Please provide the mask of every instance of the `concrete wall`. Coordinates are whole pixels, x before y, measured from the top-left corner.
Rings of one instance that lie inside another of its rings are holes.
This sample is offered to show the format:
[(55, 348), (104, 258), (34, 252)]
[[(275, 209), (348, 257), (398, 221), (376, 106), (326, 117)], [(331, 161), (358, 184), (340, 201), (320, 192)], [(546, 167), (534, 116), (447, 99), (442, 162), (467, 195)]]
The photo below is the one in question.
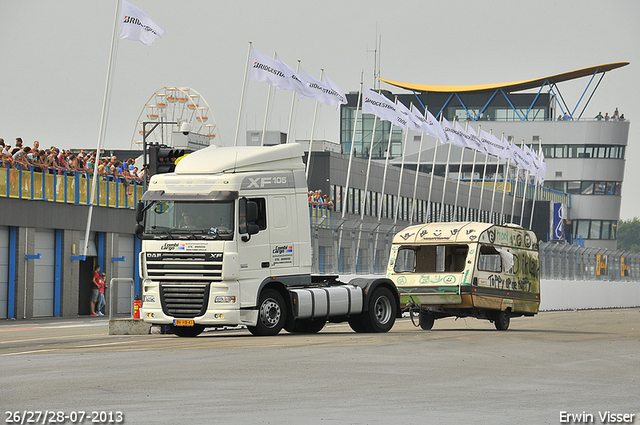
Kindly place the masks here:
[(553, 310), (590, 309), (632, 307), (640, 307), (640, 282), (581, 281), (563, 280), (541, 280), (541, 301), (540, 310), (548, 311)]

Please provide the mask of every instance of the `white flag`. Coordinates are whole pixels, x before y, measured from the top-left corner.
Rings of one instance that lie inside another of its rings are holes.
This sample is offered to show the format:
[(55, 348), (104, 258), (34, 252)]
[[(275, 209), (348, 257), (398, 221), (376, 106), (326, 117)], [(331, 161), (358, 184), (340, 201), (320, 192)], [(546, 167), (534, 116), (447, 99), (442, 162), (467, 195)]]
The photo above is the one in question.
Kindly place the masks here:
[(470, 148), (475, 149), (483, 153), (487, 154), (488, 152), (487, 148), (475, 131), (471, 125), (467, 125), (467, 131), (464, 131), (459, 123), (460, 122), (456, 122), (456, 129), (459, 130)]
[(442, 143), (451, 143), (458, 146), (463, 147), (468, 147), (468, 146), (460, 131), (453, 126), (451, 124), (447, 119), (443, 117), (442, 120), (442, 127), (447, 137), (446, 140), (441, 140)]
[(395, 104), (384, 96), (366, 88), (363, 89), (362, 112), (375, 115), (381, 119), (392, 122), (392, 124), (405, 128), (407, 127), (406, 119), (400, 114)]
[(538, 179), (541, 185), (545, 185), (544, 184), (546, 177), (546, 173), (547, 169), (544, 155), (542, 150), (540, 150), (539, 153), (539, 160), (540, 166), (539, 170)]
[(520, 148), (516, 145), (513, 145), (512, 148), (513, 155), (513, 159), (517, 167), (521, 169), (530, 169), (531, 164), (527, 157), (526, 153)]
[(159, 26), (147, 15), (138, 8), (123, 0), (120, 15), (120, 28), (119, 39), (125, 39), (136, 40), (150, 46), (155, 40), (163, 35), (166, 32)]
[(496, 156), (502, 160), (505, 160), (513, 156), (509, 144), (503, 140), (499, 139), (494, 135), (483, 130), (481, 130), (480, 133), (481, 140), (484, 144), (487, 149), (488, 153)]
[(398, 101), (396, 105), (401, 116), (405, 118), (407, 122), (407, 127), (413, 130), (421, 131), (421, 123), (416, 121), (413, 114), (405, 105)]
[(431, 111), (426, 110), (426, 118), (428, 125), (424, 130), (424, 131), (442, 141), (440, 142), (445, 144), (447, 140), (447, 136), (442, 127), (438, 121), (430, 112)]
[(252, 48), (252, 64), (249, 76), (250, 81), (265, 81), (270, 84), (279, 89), (286, 90), (291, 90), (306, 96), (313, 96), (313, 94), (299, 75), (289, 66), (280, 60), (269, 57)]
[(325, 76), (325, 82), (322, 82), (316, 79), (301, 69), (300, 74), (303, 80), (313, 95), (310, 96), (305, 94), (300, 95), (301, 98), (308, 98), (329, 105), (336, 106), (336, 108), (341, 104), (346, 104), (347, 102), (345, 94), (330, 80)]

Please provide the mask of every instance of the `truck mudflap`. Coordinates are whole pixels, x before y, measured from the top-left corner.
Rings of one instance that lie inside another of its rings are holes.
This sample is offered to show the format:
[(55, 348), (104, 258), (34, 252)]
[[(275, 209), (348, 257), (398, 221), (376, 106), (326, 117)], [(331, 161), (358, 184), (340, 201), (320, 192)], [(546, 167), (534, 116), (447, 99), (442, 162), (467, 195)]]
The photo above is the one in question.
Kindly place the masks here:
[(293, 316), (297, 319), (309, 319), (356, 315), (362, 312), (364, 299), (363, 290), (359, 287), (351, 285), (290, 289), (291, 298), (293, 309)]
[(383, 287), (389, 289), (394, 299), (396, 306), (396, 318), (402, 317), (402, 311), (400, 307), (400, 296), (397, 288), (393, 281), (387, 278), (376, 278), (372, 279), (364, 278), (354, 278), (349, 281), (349, 285), (353, 285), (362, 288), (364, 294), (363, 311), (368, 310), (369, 302), (370, 298), (376, 289)]

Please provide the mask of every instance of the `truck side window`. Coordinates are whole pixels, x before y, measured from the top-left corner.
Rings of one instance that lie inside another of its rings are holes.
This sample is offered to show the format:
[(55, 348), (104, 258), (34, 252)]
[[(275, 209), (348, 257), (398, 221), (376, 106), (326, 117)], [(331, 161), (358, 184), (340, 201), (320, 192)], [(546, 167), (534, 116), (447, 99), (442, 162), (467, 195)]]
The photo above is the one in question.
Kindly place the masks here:
[(478, 270), (498, 273), (502, 271), (502, 260), (500, 255), (498, 251), (492, 246), (485, 245), (481, 246), (478, 259)]
[(267, 229), (266, 216), (266, 202), (265, 198), (251, 198), (245, 200), (241, 199), (239, 203), (239, 221), (238, 225), (240, 234), (247, 234), (246, 222), (244, 218), (246, 217), (245, 209), (246, 201), (251, 201), (256, 203), (258, 208), (258, 219), (252, 223), (258, 225), (260, 231)]

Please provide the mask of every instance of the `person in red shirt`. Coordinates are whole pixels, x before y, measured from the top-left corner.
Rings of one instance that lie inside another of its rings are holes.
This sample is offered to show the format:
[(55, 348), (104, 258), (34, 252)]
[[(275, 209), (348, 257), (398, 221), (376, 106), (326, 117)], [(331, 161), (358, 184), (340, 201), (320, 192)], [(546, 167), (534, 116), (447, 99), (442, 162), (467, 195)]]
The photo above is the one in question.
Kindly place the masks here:
[(91, 307), (91, 316), (99, 316), (95, 311), (96, 303), (98, 301), (100, 285), (100, 267), (101, 266), (97, 265), (94, 270), (92, 278), (92, 292), (90, 305)]
[(102, 272), (100, 275), (100, 280), (99, 295), (97, 303), (97, 312), (96, 310), (97, 315), (102, 316), (104, 315), (104, 312), (102, 311), (106, 304), (105, 298), (106, 280), (106, 273)]

